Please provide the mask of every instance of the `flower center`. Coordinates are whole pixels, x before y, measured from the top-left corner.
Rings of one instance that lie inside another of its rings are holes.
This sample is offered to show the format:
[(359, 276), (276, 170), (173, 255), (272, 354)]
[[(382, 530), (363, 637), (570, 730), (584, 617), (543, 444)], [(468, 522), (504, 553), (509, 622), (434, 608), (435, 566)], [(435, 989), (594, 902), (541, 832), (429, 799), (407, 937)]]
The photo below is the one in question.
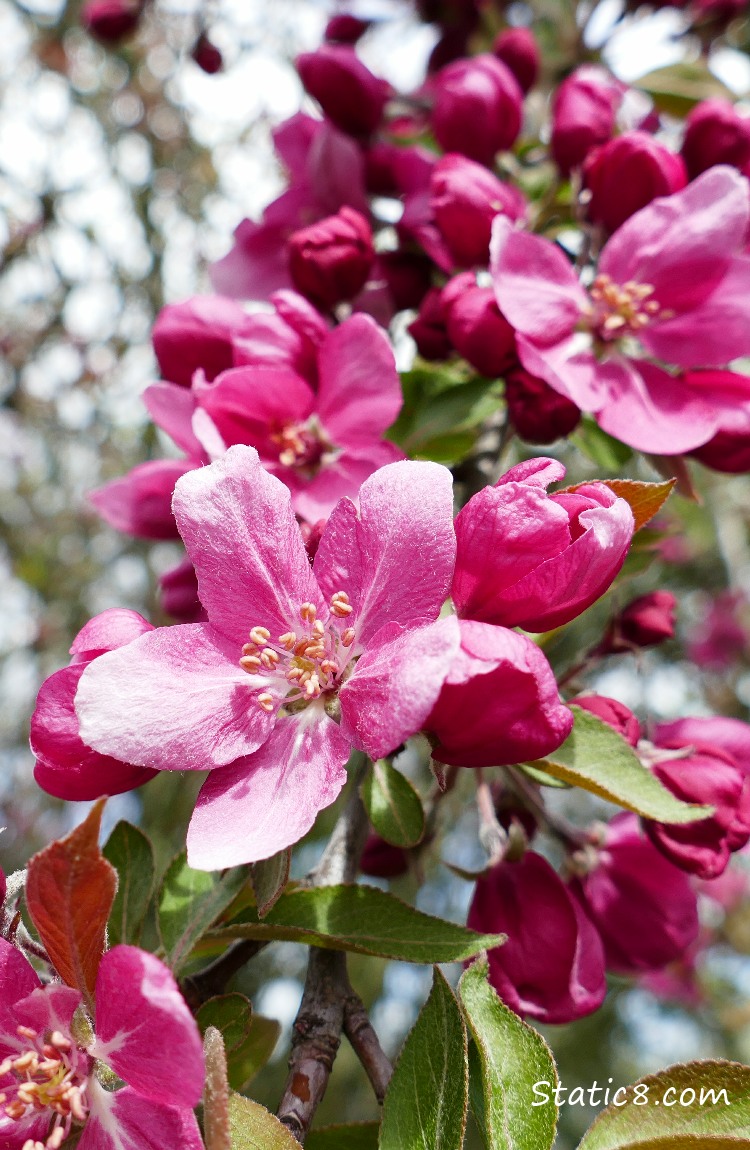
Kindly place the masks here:
[(89, 1113), (86, 1099), (87, 1073), (88, 1066), (81, 1067), (80, 1053), (66, 1037), (56, 1030), (44, 1040), (34, 1029), (19, 1025), (16, 1033), (30, 1044), (21, 1054), (7, 1057), (0, 1065), (0, 1077), (12, 1076), (12, 1081), (3, 1083), (0, 1092), (0, 1113), (15, 1121), (26, 1119), (45, 1110), (51, 1110), (52, 1126), (44, 1143), (28, 1139), (23, 1145), (22, 1150), (58, 1150), (70, 1132), (73, 1121), (83, 1123)]
[(598, 274), (589, 290), (593, 305), (587, 323), (597, 338), (604, 342), (610, 342), (628, 336), (638, 335), (642, 329), (655, 319), (664, 320), (670, 318), (673, 313), (664, 310), (653, 297), (654, 289), (652, 285), (629, 281), (623, 285), (616, 284), (607, 274)]
[(271, 439), (279, 447), (279, 461), (282, 465), (290, 467), (310, 477), (315, 476), (335, 450), (334, 446), (325, 434), (316, 417), (312, 415), (306, 423), (298, 424), (291, 423), (283, 426), (280, 431), (272, 434)]
[[(338, 687), (345, 669), (351, 658), (351, 648), (355, 638), (355, 630), (349, 626), (341, 630), (318, 619), (316, 607), (310, 603), (303, 603), (299, 609), (300, 627), (278, 636), (274, 642), (267, 627), (256, 625), (251, 629), (248, 642), (243, 646), (240, 665), (249, 675), (262, 675), (270, 686), (275, 686), (284, 692), (283, 706), (309, 702)], [(346, 620), (354, 611), (344, 590), (332, 594), (329, 605), (331, 614), (339, 620)], [(256, 696), (257, 705), (270, 714), (275, 709), (276, 701), (271, 691), (264, 691)]]

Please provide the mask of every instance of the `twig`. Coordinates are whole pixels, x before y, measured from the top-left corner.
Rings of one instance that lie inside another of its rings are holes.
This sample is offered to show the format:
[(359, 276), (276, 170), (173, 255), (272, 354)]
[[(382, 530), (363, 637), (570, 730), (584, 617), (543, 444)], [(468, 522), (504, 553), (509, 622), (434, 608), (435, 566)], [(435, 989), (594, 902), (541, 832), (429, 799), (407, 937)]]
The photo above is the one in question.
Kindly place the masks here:
[(184, 978), (181, 983), (181, 990), (191, 1009), (195, 1010), (211, 998), (222, 993), (229, 979), (266, 946), (266, 942), (248, 939), (235, 942), (221, 955), (209, 965), (194, 975)]
[(352, 988), (344, 1005), (344, 1032), (367, 1074), (376, 1096), (378, 1103), (382, 1104), (392, 1073), (392, 1065), (384, 1052), (362, 1001)]
[(526, 778), (522, 771), (515, 767), (505, 767), (506, 771), (523, 800), (532, 812), (540, 818), (551, 832), (568, 846), (579, 847), (589, 844), (589, 837), (585, 831), (579, 829), (562, 817), (551, 813), (547, 808), (536, 786)]

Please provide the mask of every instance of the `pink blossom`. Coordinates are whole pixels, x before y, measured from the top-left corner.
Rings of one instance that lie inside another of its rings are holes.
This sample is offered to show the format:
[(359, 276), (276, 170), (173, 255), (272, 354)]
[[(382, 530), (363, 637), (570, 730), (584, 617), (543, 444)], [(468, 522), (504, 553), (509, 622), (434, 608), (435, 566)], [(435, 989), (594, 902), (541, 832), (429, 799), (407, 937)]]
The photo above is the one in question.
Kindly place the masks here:
[(96, 750), (151, 769), (209, 769), (187, 836), (191, 865), (209, 870), (268, 857), (304, 836), (320, 810), (334, 801), (345, 779), (344, 767), (352, 746), (380, 758), (422, 727), (434, 704), (458, 645), (457, 631), (433, 626), (449, 587), (455, 555), (450, 472), (436, 464), (399, 462), (382, 469), (362, 484), (358, 509), (348, 500), (341, 500), (328, 522), (311, 568), (287, 489), (263, 468), (254, 449), (234, 446), (220, 461), (185, 476), (175, 488), (174, 513), (198, 578), (200, 598), (209, 622), (158, 629), (90, 664), (80, 681), (76, 703), (85, 742)]
[(715, 167), (677, 194), (655, 200), (620, 226), (603, 249), (591, 288), (586, 290), (561, 250), (548, 240), (517, 231), (501, 216), (493, 224), (493, 274), (499, 308), (516, 329), (518, 353), (524, 367), (582, 408), (594, 413), (603, 429), (642, 451), (674, 454), (689, 450), (711, 439), (721, 424), (722, 393), (719, 385), (703, 389), (694, 378), (675, 377), (653, 361), (657, 360), (681, 368), (720, 366), (750, 351), (750, 260), (742, 250), (750, 216), (748, 182), (730, 167)]
[(580, 905), (548, 862), (534, 851), (526, 851), (519, 861), (503, 861), (478, 880), (468, 917), (468, 925), (475, 930), (508, 933), (507, 943), (489, 952), (489, 980), (505, 1003), (519, 1014), (547, 1023), (564, 1023), (584, 1016), (599, 1008), (605, 996), (606, 986), (602, 946), (596, 930)]
[(196, 370), (201, 369), (209, 380), (233, 365), (233, 338), (241, 333), (246, 325), (252, 325), (254, 319), (233, 300), (219, 296), (196, 296), (179, 303), (167, 305), (161, 309), (153, 327), (152, 340), (162, 379), (189, 387)]
[(552, 106), (551, 154), (564, 176), (583, 162), (590, 151), (610, 139), (615, 131), (617, 111), (622, 101), (624, 87), (600, 66), (584, 65), (577, 69), (560, 84), (555, 93)]
[(457, 152), (482, 164), (491, 165), (497, 152), (511, 147), (519, 134), (522, 116), (523, 94), (514, 75), (503, 62), (487, 52), (472, 57), (459, 59), (443, 67), (432, 80), (435, 98), (432, 122), (435, 137), (446, 152)]
[(492, 47), (492, 53), (507, 66), (516, 78), (524, 94), (529, 92), (537, 82), (541, 66), (541, 55), (538, 44), (531, 29), (526, 27), (510, 27), (501, 31), (494, 40)]
[(367, 136), (378, 127), (391, 91), (389, 84), (373, 74), (359, 58), (351, 46), (342, 44), (324, 44), (314, 52), (301, 54), (296, 61), (296, 67), (306, 91), (317, 100), (327, 118), (341, 130), (355, 136)]
[(617, 700), (607, 696), (599, 695), (579, 696), (571, 700), (571, 702), (589, 712), (608, 724), (621, 735), (633, 747), (637, 746), (641, 735), (640, 724), (637, 718), (629, 708)]
[[(22, 1150), (31, 1146), (57, 1150), (72, 1132), (82, 1131), (77, 1146), (82, 1150), (162, 1150), (166, 1147), (200, 1150), (203, 1145), (193, 1111), (200, 1099), (205, 1074), (200, 1034), (169, 970), (155, 957), (133, 946), (118, 945), (102, 957), (96, 984), (96, 1028), (80, 1020), (81, 993), (58, 983), (43, 985), (27, 959), (4, 939), (0, 939), (0, 1042), (2, 1101), (0, 1108), (0, 1141), (6, 1150)], [(126, 1082), (124, 1087), (113, 1091), (101, 1087), (96, 1071), (101, 1063)]]
[(80, 678), (89, 664), (106, 652), (120, 648), (154, 628), (136, 612), (123, 609), (110, 609), (90, 620), (78, 634), (72, 645), (70, 665), (52, 674), (40, 688), (31, 722), (31, 749), (36, 758), (34, 780), (49, 794), (68, 800), (90, 800), (101, 796), (118, 794), (142, 785), (154, 776), (154, 771), (131, 765), (93, 751), (82, 742), (74, 706), (74, 700)]
[(452, 597), (461, 617), (540, 632), (560, 626), (576, 617), (605, 592), (622, 566), (632, 538), (634, 520), (629, 505), (601, 483), (584, 484), (575, 491), (547, 495), (545, 488), (565, 475), (565, 468), (553, 459), (537, 458), (518, 465), (502, 476), (495, 486), (485, 488), (469, 500), (456, 519), (458, 550)]

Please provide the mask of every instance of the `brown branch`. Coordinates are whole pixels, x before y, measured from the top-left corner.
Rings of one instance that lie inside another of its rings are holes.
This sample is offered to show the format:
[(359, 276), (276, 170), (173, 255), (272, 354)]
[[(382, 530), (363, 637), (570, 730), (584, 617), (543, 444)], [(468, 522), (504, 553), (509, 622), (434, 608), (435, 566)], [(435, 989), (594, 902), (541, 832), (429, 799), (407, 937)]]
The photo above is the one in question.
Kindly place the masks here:
[(250, 939), (235, 942), (221, 955), (206, 967), (195, 974), (184, 978), (181, 983), (181, 990), (190, 1007), (194, 1011), (211, 998), (224, 992), (228, 980), (236, 973), (252, 958), (268, 944), (264, 942)]
[(392, 1065), (384, 1052), (362, 1001), (350, 986), (350, 992), (344, 1005), (344, 1032), (369, 1078), (378, 1102), (382, 1104), (392, 1073)]

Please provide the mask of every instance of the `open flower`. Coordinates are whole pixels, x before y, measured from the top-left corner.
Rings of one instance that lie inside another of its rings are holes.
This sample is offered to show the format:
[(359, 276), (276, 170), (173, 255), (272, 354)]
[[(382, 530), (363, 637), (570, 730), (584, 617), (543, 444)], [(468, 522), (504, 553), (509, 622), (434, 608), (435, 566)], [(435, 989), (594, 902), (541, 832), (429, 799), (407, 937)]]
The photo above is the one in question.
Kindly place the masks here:
[(80, 682), (76, 702), (83, 740), (93, 749), (145, 768), (209, 770), (187, 835), (190, 865), (211, 869), (262, 859), (297, 841), (310, 828), (319, 810), (334, 801), (345, 779), (344, 767), (353, 746), (378, 759), (422, 727), (438, 696), (458, 642), (458, 628), (433, 627), (449, 588), (455, 553), (450, 472), (436, 464), (399, 462), (377, 471), (361, 488), (359, 513), (349, 500), (342, 500), (329, 519), (311, 569), (288, 490), (262, 467), (255, 449), (236, 446), (215, 464), (189, 473), (176, 485), (174, 516), (196, 570), (207, 622), (157, 629), (89, 664)]
[[(82, 1130), (77, 1150), (162, 1150), (167, 1147), (201, 1150), (203, 1145), (192, 1108), (199, 1102), (204, 1080), (204, 1062), (199, 1032), (170, 972), (157, 958), (133, 946), (118, 945), (102, 957), (96, 984), (96, 1033), (82, 1009), (79, 991), (54, 983), (43, 985), (27, 959), (4, 939), (0, 941), (0, 1142), (5, 1150), (58, 1150), (71, 1132)], [(112, 1091), (112, 1072), (126, 1084)]]
[(713, 372), (709, 386), (701, 386), (699, 375), (675, 376), (653, 362), (657, 360), (677, 368), (720, 367), (750, 351), (750, 260), (743, 250), (750, 217), (748, 182), (730, 167), (715, 167), (676, 194), (657, 199), (625, 221), (603, 248), (592, 284), (586, 288), (561, 250), (548, 240), (515, 230), (506, 218), (498, 216), (493, 225), (492, 264), (498, 306), (516, 330), (517, 350), (524, 367), (596, 418), (601, 428), (641, 451), (678, 454), (710, 441), (720, 427), (729, 398), (722, 393), (721, 376)]

